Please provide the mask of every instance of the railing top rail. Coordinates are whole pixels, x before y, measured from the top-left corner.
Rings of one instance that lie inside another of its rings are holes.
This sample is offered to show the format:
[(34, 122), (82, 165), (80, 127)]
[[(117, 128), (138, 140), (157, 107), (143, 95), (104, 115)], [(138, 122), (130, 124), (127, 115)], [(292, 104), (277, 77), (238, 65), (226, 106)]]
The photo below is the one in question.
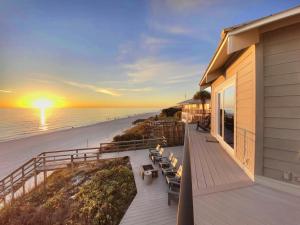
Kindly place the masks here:
[(65, 152), (78, 151), (93, 150), (100, 149), (100, 147), (92, 147), (88, 148), (76, 148), (72, 149), (62, 150), (48, 151), (40, 153), (38, 156), (40, 156), (44, 154), (49, 154), (54, 153)]
[(128, 141), (116, 141), (118, 142), (112, 141), (114, 142), (101, 143), (99, 143), (103, 145), (106, 144), (111, 144), (126, 143), (134, 143), (138, 142), (153, 141), (162, 140), (165, 138), (163, 137), (159, 138), (145, 139), (134, 140)]
[(43, 155), (36, 157), (40, 159), (46, 158), (44, 159), (56, 157), (58, 158), (59, 157), (70, 156), (79, 155), (90, 154), (88, 155), (92, 154), (95, 155), (98, 153), (94, 152), (88, 152), (84, 153), (81, 153), (67, 154), (51, 155), (47, 155), (43, 156)]

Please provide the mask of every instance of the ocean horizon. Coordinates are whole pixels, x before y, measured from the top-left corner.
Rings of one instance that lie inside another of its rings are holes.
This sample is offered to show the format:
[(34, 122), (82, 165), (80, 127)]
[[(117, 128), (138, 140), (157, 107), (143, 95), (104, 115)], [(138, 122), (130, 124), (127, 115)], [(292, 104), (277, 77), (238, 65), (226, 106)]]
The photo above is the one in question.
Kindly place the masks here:
[(49, 108), (44, 110), (36, 109), (3, 108), (0, 111), (0, 142), (8, 141), (51, 132), (61, 130), (85, 126), (107, 121), (134, 116), (140, 114), (159, 111), (159, 108)]

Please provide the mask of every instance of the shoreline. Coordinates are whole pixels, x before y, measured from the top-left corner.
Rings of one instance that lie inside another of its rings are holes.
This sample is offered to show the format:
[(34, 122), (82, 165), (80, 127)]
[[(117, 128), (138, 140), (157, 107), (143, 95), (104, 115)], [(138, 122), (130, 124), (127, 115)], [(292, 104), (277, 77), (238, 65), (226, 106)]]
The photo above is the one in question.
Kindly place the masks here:
[(158, 113), (144, 113), (137, 115), (109, 121), (105, 121), (94, 124), (79, 127), (56, 131), (44, 134), (40, 134), (4, 142), (0, 142), (0, 180), (18, 167), (30, 159), (45, 151), (51, 151), (76, 148), (97, 147), (102, 142), (110, 142), (114, 136), (123, 132), (131, 127), (133, 120), (147, 118)]
[[(150, 117), (160, 112), (149, 112), (145, 113), (141, 113), (127, 116), (123, 117), (117, 117), (113, 119), (110, 119), (94, 123), (80, 126), (64, 127), (59, 128), (51, 129), (47, 132), (33, 133), (30, 135), (22, 137), (9, 139), (11, 138), (9, 138), (5, 140), (1, 140), (0, 138), (0, 144), (8, 142), (20, 140), (33, 137), (38, 136), (46, 135), (54, 133), (59, 132), (67, 131), (75, 129), (87, 127), (94, 126), (101, 124), (115, 121), (124, 119), (128, 119), (133, 117), (144, 116), (149, 114), (149, 118)], [(0, 150), (1, 152), (1, 148)]]

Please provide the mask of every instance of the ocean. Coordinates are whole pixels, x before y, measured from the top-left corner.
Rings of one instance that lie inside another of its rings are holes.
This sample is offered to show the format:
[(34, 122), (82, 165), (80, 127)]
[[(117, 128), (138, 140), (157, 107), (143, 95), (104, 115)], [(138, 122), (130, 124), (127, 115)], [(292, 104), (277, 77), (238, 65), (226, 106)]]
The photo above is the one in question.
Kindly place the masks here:
[(58, 130), (68, 129), (74, 127), (84, 126), (115, 119), (123, 118), (149, 112), (156, 112), (160, 109), (146, 108), (67, 108), (59, 109), (49, 108), (44, 110), (36, 109), (8, 109), (0, 109), (0, 142), (22, 138), (38, 134), (46, 133)]

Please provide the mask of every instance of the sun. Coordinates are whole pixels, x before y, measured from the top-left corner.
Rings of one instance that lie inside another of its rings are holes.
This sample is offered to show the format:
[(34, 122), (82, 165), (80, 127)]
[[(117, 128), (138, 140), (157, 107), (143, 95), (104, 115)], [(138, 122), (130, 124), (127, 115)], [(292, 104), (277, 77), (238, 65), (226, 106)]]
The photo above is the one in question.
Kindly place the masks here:
[(62, 108), (67, 106), (67, 104), (63, 97), (51, 94), (52, 93), (47, 93), (35, 92), (37, 93), (32, 93), (23, 95), (18, 101), (17, 104), (18, 107), (25, 108), (36, 108), (40, 109), (55, 108)]
[(44, 97), (43, 99), (43, 97), (35, 100), (33, 100), (32, 105), (35, 108), (44, 109), (48, 108), (53, 107), (54, 104), (53, 101)]

